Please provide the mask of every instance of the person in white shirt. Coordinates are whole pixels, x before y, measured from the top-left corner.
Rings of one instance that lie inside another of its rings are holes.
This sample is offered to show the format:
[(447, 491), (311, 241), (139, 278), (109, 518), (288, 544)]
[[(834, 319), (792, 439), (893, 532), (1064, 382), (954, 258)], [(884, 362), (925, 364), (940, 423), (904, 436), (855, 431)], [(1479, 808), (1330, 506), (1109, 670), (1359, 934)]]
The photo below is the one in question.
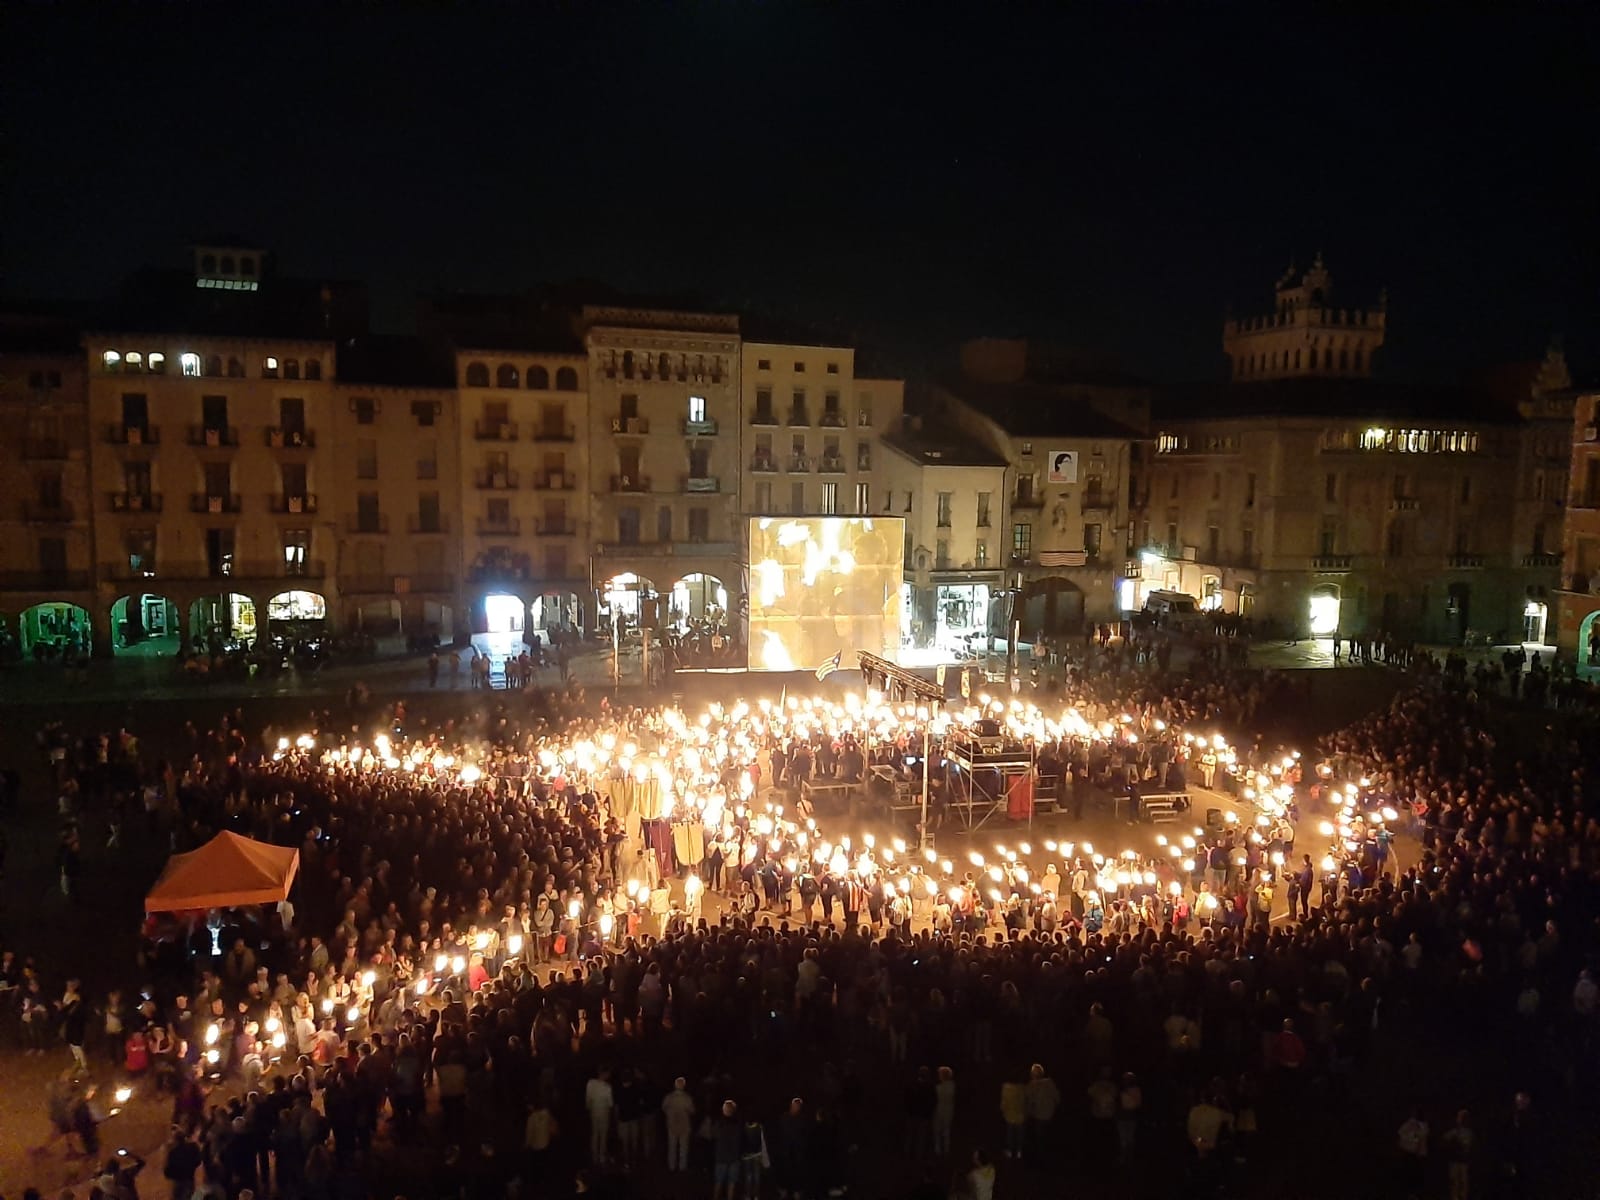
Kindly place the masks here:
[(590, 1160), (597, 1165), (603, 1165), (608, 1159), (609, 1137), (614, 1105), (614, 1095), (608, 1068), (602, 1068), (596, 1077), (589, 1080), (585, 1090), (585, 1106), (590, 1122)]
[(696, 1106), (693, 1098), (688, 1091), (686, 1078), (680, 1076), (674, 1082), (674, 1089), (663, 1098), (661, 1105), (665, 1120), (667, 1143), (667, 1168), (669, 1172), (680, 1172), (688, 1170), (690, 1143)]

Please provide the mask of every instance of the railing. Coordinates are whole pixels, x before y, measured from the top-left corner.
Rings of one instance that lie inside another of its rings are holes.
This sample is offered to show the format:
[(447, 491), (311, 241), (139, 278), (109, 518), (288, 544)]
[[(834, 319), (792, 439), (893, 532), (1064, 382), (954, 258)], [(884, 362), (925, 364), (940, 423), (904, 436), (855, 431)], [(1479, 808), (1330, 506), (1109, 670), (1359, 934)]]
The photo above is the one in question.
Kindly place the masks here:
[(776, 427), (781, 423), (774, 411), (758, 409), (751, 415), (750, 424), (754, 426), (765, 426)]
[(525, 582), (533, 577), (532, 568), (502, 564), (488, 564), (469, 567), (466, 573), (467, 582), (476, 583), (516, 583)]
[(685, 436), (715, 436), (718, 432), (718, 423), (713, 419), (703, 419), (697, 420), (685, 418), (682, 423), (682, 430)]
[(149, 512), (158, 513), (162, 511), (163, 497), (161, 493), (125, 492), (112, 492), (110, 496), (111, 507), (114, 512), (141, 513)]
[(516, 441), (518, 437), (518, 427), (516, 423), (507, 421), (478, 421), (474, 427), (475, 440), (506, 442)]
[(623, 475), (612, 475), (610, 479), (610, 490), (615, 493), (646, 493), (650, 491), (651, 479), (646, 476), (635, 477)]
[(1342, 572), (1349, 571), (1352, 567), (1353, 555), (1317, 555), (1312, 558), (1312, 565), (1314, 570), (1329, 572)]
[(190, 427), (188, 437), (189, 445), (197, 447), (219, 447), (236, 448), (239, 444), (237, 427), (228, 426), (224, 427), (218, 426), (195, 425)]
[(826, 410), (820, 416), (819, 423), (820, 427), (835, 428), (846, 428), (846, 416), (839, 410)]
[(164, 561), (154, 566), (143, 564), (137, 568), (125, 561), (101, 565), (100, 572), (102, 577), (120, 581), (140, 580), (199, 581), (319, 579), (325, 578), (325, 564), (320, 560), (304, 560), (292, 563), (282, 559), (244, 560), (232, 559), (224, 562)]
[(735, 553), (734, 543), (725, 541), (674, 541), (632, 542), (614, 541), (597, 543), (597, 553), (604, 555), (654, 556), (712, 556), (731, 555)]
[(476, 487), (481, 490), (513, 490), (518, 488), (520, 480), (519, 472), (513, 469), (492, 469), (483, 468), (476, 471), (474, 478)]
[(836, 474), (846, 472), (844, 461), (841, 457), (822, 456), (818, 469), (822, 473)]
[(1101, 491), (1085, 491), (1082, 498), (1080, 507), (1084, 510), (1101, 510), (1113, 507), (1113, 502), (1111, 496)]
[(569, 517), (561, 518), (539, 518), (535, 520), (535, 532), (541, 536), (574, 536), (577, 531), (577, 523), (575, 518)]
[(1563, 556), (1559, 553), (1540, 552), (1524, 555), (1521, 560), (1522, 567), (1538, 569), (1549, 568), (1559, 568)]
[(214, 495), (202, 492), (191, 494), (191, 512), (203, 514), (238, 514), (242, 509), (242, 503), (239, 494), (224, 494)]
[(613, 434), (644, 435), (649, 433), (649, 423), (646, 418), (639, 416), (623, 416), (619, 415), (611, 418), (610, 425)]
[(90, 572), (82, 570), (40, 570), (22, 570), (0, 571), (0, 591), (87, 590), (90, 586)]
[(1485, 563), (1485, 556), (1480, 554), (1461, 553), (1448, 555), (1448, 566), (1453, 569), (1475, 569), (1482, 568)]
[(751, 472), (756, 473), (776, 473), (777, 465), (774, 459), (769, 456), (755, 455), (751, 461)]
[(811, 423), (806, 409), (790, 409), (786, 423), (792, 427), (809, 427)]
[(809, 456), (792, 456), (788, 459), (787, 470), (794, 473), (809, 472), (812, 468), (812, 463)]
[(388, 530), (387, 513), (358, 513), (345, 516), (345, 527), (347, 532), (353, 534), (387, 534)]
[(866, 447), (858, 447), (857, 464), (857, 470), (863, 472), (872, 470), (870, 450)]
[(520, 536), (521, 523), (519, 518), (513, 517), (499, 519), (479, 517), (476, 522), (477, 532), (480, 536)]
[(717, 493), (720, 488), (720, 482), (716, 477), (687, 475), (683, 477), (682, 490), (689, 493)]
[(576, 440), (575, 425), (569, 424), (563, 427), (559, 425), (541, 425), (534, 430), (532, 437), (533, 442), (558, 443), (569, 443)]
[(114, 423), (107, 427), (107, 442), (119, 445), (160, 445), (160, 426), (146, 424), (133, 424), (129, 425)]
[(297, 495), (280, 494), (272, 497), (271, 506), (273, 513), (281, 515), (315, 514), (318, 510), (318, 498), (316, 494), (304, 493)]
[(29, 438), (22, 441), (22, 456), (24, 460), (35, 461), (66, 460), (69, 456), (67, 443), (62, 439), (51, 438), (39, 439)]
[(534, 489), (541, 490), (570, 491), (576, 488), (576, 473), (561, 471), (541, 471), (534, 476)]
[(1042, 509), (1044, 502), (1043, 494), (1031, 493), (1027, 494), (1019, 493), (1011, 499), (1011, 508), (1016, 509)]
[(24, 521), (41, 524), (64, 524), (73, 522), (76, 518), (75, 507), (68, 502), (46, 503), (29, 500), (23, 502), (22, 509)]
[(425, 516), (418, 513), (408, 514), (407, 524), (408, 532), (412, 534), (441, 534), (449, 531), (449, 523), (448, 516), (442, 513)]
[(1412, 497), (1393, 497), (1390, 502), (1389, 508), (1391, 512), (1414, 511), (1419, 508), (1419, 501)]
[(266, 443), (269, 448), (286, 449), (310, 449), (316, 446), (315, 432), (302, 428), (270, 427), (265, 431)]

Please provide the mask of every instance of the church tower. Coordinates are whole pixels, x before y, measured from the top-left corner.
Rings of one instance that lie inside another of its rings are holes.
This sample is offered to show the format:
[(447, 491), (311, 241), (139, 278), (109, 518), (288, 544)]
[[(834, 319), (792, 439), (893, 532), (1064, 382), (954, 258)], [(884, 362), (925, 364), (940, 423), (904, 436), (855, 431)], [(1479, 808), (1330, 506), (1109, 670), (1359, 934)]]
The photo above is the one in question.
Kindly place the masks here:
[(1382, 294), (1373, 309), (1340, 308), (1334, 304), (1332, 281), (1319, 252), (1311, 268), (1297, 279), (1293, 265), (1276, 283), (1276, 310), (1269, 315), (1227, 320), (1224, 330), (1224, 350), (1230, 361), (1233, 381), (1275, 380), (1306, 377), (1365, 378), (1371, 375), (1374, 354), (1384, 342), (1385, 300)]

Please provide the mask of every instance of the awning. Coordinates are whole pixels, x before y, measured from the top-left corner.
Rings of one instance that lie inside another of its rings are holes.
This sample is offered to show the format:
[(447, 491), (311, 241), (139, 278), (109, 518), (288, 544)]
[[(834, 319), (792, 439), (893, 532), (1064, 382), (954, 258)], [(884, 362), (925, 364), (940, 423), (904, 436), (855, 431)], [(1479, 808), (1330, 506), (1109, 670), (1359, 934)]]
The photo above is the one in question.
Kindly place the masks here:
[(298, 868), (298, 850), (257, 841), (229, 832), (222, 832), (196, 851), (171, 856), (145, 901), (146, 913), (180, 911), (257, 904), (273, 904), (286, 899)]

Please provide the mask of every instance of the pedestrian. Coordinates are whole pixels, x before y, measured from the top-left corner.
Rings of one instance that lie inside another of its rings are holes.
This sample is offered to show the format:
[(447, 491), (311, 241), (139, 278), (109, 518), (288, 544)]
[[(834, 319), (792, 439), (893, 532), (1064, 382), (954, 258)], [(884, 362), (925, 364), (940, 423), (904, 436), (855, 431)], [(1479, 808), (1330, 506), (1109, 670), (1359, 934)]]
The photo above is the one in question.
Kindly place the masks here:
[(681, 1172), (688, 1170), (690, 1141), (693, 1130), (693, 1120), (696, 1110), (695, 1102), (688, 1090), (687, 1078), (680, 1076), (675, 1079), (673, 1089), (662, 1100), (661, 1104), (666, 1130), (667, 1168), (668, 1172)]
[(762, 1172), (772, 1165), (762, 1123), (753, 1116), (748, 1116), (741, 1127), (739, 1144), (741, 1189), (743, 1200), (760, 1200)]
[(611, 1075), (609, 1068), (602, 1067), (596, 1075), (588, 1081), (585, 1091), (585, 1107), (590, 1123), (589, 1160), (596, 1165), (603, 1165), (608, 1161), (609, 1140), (614, 1108), (614, 1092), (610, 1081)]
[(734, 1200), (741, 1179), (742, 1139), (742, 1127), (737, 1115), (737, 1105), (733, 1100), (723, 1102), (720, 1114), (712, 1128), (713, 1176), (713, 1200)]
[(1399, 1159), (1398, 1177), (1408, 1197), (1420, 1200), (1426, 1183), (1426, 1171), (1429, 1146), (1429, 1127), (1419, 1108), (1413, 1107), (1407, 1120), (1400, 1125), (1397, 1136)]
[(937, 1081), (934, 1088), (935, 1100), (932, 1130), (932, 1153), (941, 1158), (950, 1152), (956, 1101), (956, 1085), (952, 1068), (943, 1065), (937, 1071)]
[(1468, 1200), (1470, 1193), (1470, 1169), (1476, 1141), (1468, 1109), (1461, 1109), (1456, 1114), (1454, 1124), (1442, 1137), (1447, 1162), (1448, 1200)]
[(1038, 1158), (1051, 1145), (1050, 1130), (1060, 1105), (1061, 1095), (1056, 1083), (1047, 1075), (1043, 1066), (1035, 1062), (1031, 1067), (1025, 1097), (1028, 1132), (1027, 1139), (1029, 1152)]
[(1021, 1159), (1026, 1145), (1027, 1129), (1027, 1085), (1023, 1080), (1012, 1078), (1002, 1084), (1000, 1094), (1000, 1108), (1005, 1130), (1005, 1145), (1004, 1154), (1007, 1159)]

